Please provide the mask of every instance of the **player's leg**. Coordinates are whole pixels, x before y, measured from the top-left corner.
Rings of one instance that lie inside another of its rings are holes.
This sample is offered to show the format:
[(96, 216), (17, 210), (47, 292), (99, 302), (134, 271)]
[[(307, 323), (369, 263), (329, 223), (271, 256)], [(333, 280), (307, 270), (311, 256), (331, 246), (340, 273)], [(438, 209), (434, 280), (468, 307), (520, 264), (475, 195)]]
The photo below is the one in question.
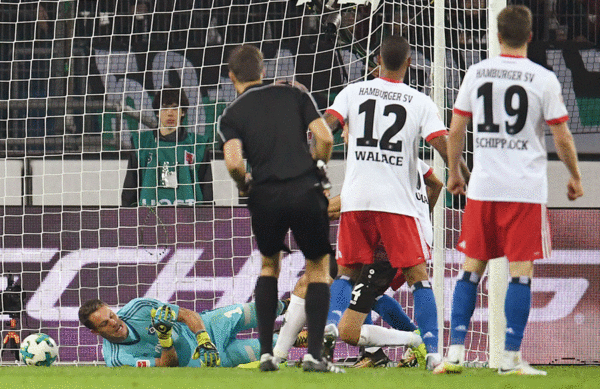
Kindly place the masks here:
[(274, 323), (276, 316), (278, 301), (278, 279), (280, 268), (280, 261), (281, 251), (284, 247), (284, 239), (289, 227), (286, 208), (289, 201), (282, 195), (286, 188), (270, 185), (262, 185), (254, 188), (250, 196), (248, 206), (252, 216), (252, 227), (262, 259), (261, 271), (254, 290), (259, 338), (261, 349), (261, 371), (277, 370), (277, 365), (273, 360), (272, 354), (273, 343), (272, 343)]
[(413, 331), (417, 330), (417, 327), (411, 319), (407, 316), (399, 302), (390, 296), (384, 294), (377, 297), (372, 309), (379, 314), (385, 322), (389, 324), (392, 328), (403, 331)]
[(476, 302), (478, 284), (484, 272), (489, 259), (503, 256), (504, 252), (498, 238), (501, 234), (502, 228), (496, 222), (494, 215), (495, 203), (469, 199), (463, 217), (463, 222), (457, 250), (467, 255), (453, 293), (451, 320), (450, 344), (446, 358), (434, 371), (435, 374), (446, 373), (458, 373), (462, 371), (462, 363), (464, 359), (465, 339)]
[(441, 357), (438, 353), (438, 330), (436, 301), (427, 274), (426, 264), (423, 262), (417, 265), (403, 270), (408, 284), (412, 289), (415, 308), (415, 319), (419, 327), (427, 352), (426, 362), (420, 360), (419, 365), (431, 370), (441, 362)]
[(546, 375), (545, 371), (532, 368), (521, 358), (520, 349), (531, 306), (531, 282), (534, 270), (533, 260), (550, 256), (550, 244), (549, 229), (546, 207), (540, 204), (507, 203), (502, 205), (502, 216), (509, 218), (511, 223), (507, 223), (505, 249), (508, 260), (511, 279), (506, 293), (505, 312), (507, 329), (506, 334), (504, 355), (498, 373), (503, 374)]
[(372, 325), (364, 324), (365, 319), (370, 312), (376, 297), (385, 291), (398, 271), (386, 261), (380, 261), (364, 267), (358, 280), (353, 290), (349, 308), (345, 311), (339, 324), (340, 336), (343, 341), (352, 345), (365, 346), (391, 346), (403, 345), (418, 346), (421, 342), (421, 337), (413, 332), (400, 331)]
[(260, 357), (261, 347), (258, 339), (234, 339), (224, 349), (225, 358), (222, 357), (221, 367), (235, 367), (239, 365), (257, 361)]
[(453, 294), (451, 317), (450, 344), (446, 358), (442, 366), (440, 366), (434, 373), (457, 373), (462, 371), (461, 366), (464, 360), (465, 346), (465, 339), (476, 304), (478, 284), (482, 277), (488, 261), (482, 261), (467, 257), (464, 262), (463, 269), (459, 275)]
[(354, 281), (360, 273), (360, 267), (356, 268), (349, 268), (338, 264), (338, 275), (333, 282), (330, 289), (330, 294), (329, 309), (326, 324), (326, 332), (332, 334), (337, 337), (339, 333), (338, 329), (338, 325), (341, 319), (343, 312), (347, 309), (351, 299), (351, 293), (354, 285)]
[(363, 265), (373, 263), (373, 251), (379, 239), (378, 231), (372, 227), (372, 212), (347, 212), (341, 215), (339, 224), (336, 257), (338, 268), (338, 275), (331, 287), (330, 307), (327, 322), (326, 332), (338, 335), (337, 327), (343, 314), (348, 307), (351, 299), (351, 293), (355, 283), (361, 273)]
[(306, 322), (305, 299), (306, 293), (306, 289), (308, 285), (306, 276), (304, 274), (296, 284), (292, 293), (289, 306), (285, 316), (284, 322), (279, 332), (279, 335), (273, 351), (278, 363), (287, 359), (290, 348), (293, 346), (298, 336)]
[(293, 215), (290, 219), (290, 228), (295, 239), (306, 260), (305, 274), (307, 282), (305, 305), (306, 318), (308, 331), (308, 343), (307, 352), (303, 361), (303, 371), (327, 371), (340, 372), (340, 369), (321, 359), (321, 353), (323, 346), (323, 337), (325, 324), (329, 307), (329, 298), (330, 294), (329, 283), (329, 259), (332, 249), (329, 240), (329, 221), (327, 211), (328, 200), (322, 192), (313, 187), (301, 197), (292, 205)]
[(306, 289), (305, 309), (308, 332), (308, 341), (307, 352), (312, 355), (315, 359), (320, 360), (321, 356), (324, 329), (327, 317), (329, 296), (328, 271), (329, 267), (328, 262), (329, 258), (329, 254), (327, 254), (317, 259), (307, 259), (306, 263), (307, 291)]
[(380, 213), (377, 219), (377, 225), (381, 233), (381, 239), (389, 258), (391, 265), (396, 268), (401, 268), (404, 276), (413, 293), (415, 309), (415, 318), (418, 325), (427, 350), (426, 362), (421, 360), (419, 364), (430, 369), (441, 362), (441, 357), (438, 352), (438, 334), (437, 311), (435, 299), (428, 277), (426, 262), (430, 257), (429, 249), (421, 230), (421, 223), (415, 218), (404, 215)]
[(259, 338), (261, 349), (261, 370), (265, 371), (276, 370), (277, 368), (272, 361), (273, 349), (272, 340), (278, 302), (278, 287), (277, 283), (279, 274), (280, 267), (279, 263), (280, 257), (280, 252), (271, 256), (263, 256), (261, 272), (256, 284), (255, 291), (255, 300)]

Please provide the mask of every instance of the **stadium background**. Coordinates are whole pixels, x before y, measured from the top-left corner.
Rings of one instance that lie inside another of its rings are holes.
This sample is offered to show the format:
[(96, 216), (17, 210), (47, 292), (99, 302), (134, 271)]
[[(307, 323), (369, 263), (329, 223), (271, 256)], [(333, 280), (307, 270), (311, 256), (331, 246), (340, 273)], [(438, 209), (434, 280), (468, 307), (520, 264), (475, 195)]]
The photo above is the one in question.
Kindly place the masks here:
[[(432, 7), (427, 1), (383, 1), (369, 24), (370, 7), (349, 5), (337, 36), (327, 29), (331, 13), (314, 1), (299, 7), (286, 1), (115, 1), (0, 1), (0, 220), (1, 291), (9, 286), (9, 275), (18, 276), (23, 305), (13, 312), (5, 302), (2, 314), (4, 344), (0, 362), (13, 362), (11, 330), (24, 337), (30, 332), (45, 331), (61, 344), (61, 360), (83, 362), (102, 360), (97, 338), (77, 324), (76, 310), (81, 301), (98, 296), (113, 306), (122, 306), (133, 297), (146, 296), (172, 301), (199, 310), (250, 300), (259, 262), (250, 232), (248, 213), (240, 204), (223, 166), (217, 143), (203, 162), (211, 166), (205, 180), (211, 185), (209, 201), (198, 208), (118, 209), (127, 156), (131, 152), (130, 133), (155, 126), (151, 98), (162, 87), (183, 87), (191, 101), (187, 125), (194, 131), (214, 135), (216, 118), (236, 94), (226, 78), (225, 58), (230, 47), (243, 42), (257, 43), (266, 54), (267, 79), (296, 79), (307, 85), (323, 109), (343, 85), (366, 74), (364, 50), (371, 29), (376, 38), (402, 25), (413, 48), (414, 65), (408, 82), (429, 94), (431, 87)], [(550, 207), (578, 206), (578, 209), (550, 209), (554, 246), (554, 256), (536, 264), (533, 311), (524, 346), (525, 358), (534, 363), (599, 363), (600, 295), (600, 199), (600, 59), (598, 32), (598, 4), (594, 1), (526, 1), (537, 16), (530, 58), (554, 70), (562, 84), (571, 119), (570, 123), (583, 163), (587, 197), (572, 205), (564, 201), (564, 168), (551, 163)], [(446, 1), (446, 113), (450, 107), (467, 65), (486, 56), (485, 1)], [(460, 226), (461, 200), (445, 198), (446, 301), (461, 259), (452, 249)], [(486, 282), (482, 283), (482, 297), (471, 334), (474, 347), (469, 359), (487, 361)], [(281, 291), (284, 297), (301, 273), (300, 260), (285, 259)], [(343, 169), (344, 148), (339, 138), (331, 168), (335, 191), (339, 191)], [(397, 296), (412, 315), (410, 293), (404, 288)], [(355, 350), (339, 347), (338, 358)], [(552, 142), (548, 142), (551, 159), (555, 159)], [(424, 148), (423, 157), (430, 160), (431, 154)]]

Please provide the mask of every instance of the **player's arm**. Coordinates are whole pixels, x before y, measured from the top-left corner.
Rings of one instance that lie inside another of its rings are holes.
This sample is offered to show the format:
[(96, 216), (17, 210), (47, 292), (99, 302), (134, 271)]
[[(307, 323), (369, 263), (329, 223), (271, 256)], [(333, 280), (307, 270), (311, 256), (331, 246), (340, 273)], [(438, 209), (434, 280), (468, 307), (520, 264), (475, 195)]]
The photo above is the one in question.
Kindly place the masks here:
[(580, 197), (584, 194), (582, 184), (580, 170), (578, 164), (578, 159), (576, 150), (572, 135), (568, 127), (566, 121), (558, 124), (551, 124), (550, 128), (552, 132), (558, 156), (567, 168), (570, 174), (570, 178), (567, 187), (568, 191), (567, 193), (568, 199), (572, 201)]
[(174, 309), (168, 305), (162, 305), (155, 309), (153, 308), (150, 313), (152, 326), (156, 332), (161, 348), (161, 356), (155, 359), (155, 365), (159, 367), (173, 367), (178, 366), (178, 358), (174, 347), (172, 338), (173, 324), (175, 323), (177, 315)]
[(179, 306), (179, 312), (178, 316), (177, 321), (182, 323), (188, 326), (192, 332), (196, 333), (206, 329), (200, 315), (196, 312)]
[(332, 132), (336, 132), (338, 130), (342, 128), (342, 126), (340, 121), (337, 116), (336, 116), (329, 112), (325, 112), (324, 116), (323, 114), (324, 119), (329, 127), (331, 128)]
[(171, 348), (162, 349), (160, 358), (155, 358), (155, 367), (178, 367), (179, 365), (178, 357), (174, 346), (169, 347)]
[(201, 358), (202, 362), (207, 366), (220, 366), (220, 359), (218, 351), (207, 332), (203, 321), (197, 312), (180, 307), (177, 321), (181, 322), (189, 327), (191, 331), (195, 333), (198, 345), (192, 357), (194, 359)]
[(321, 160), (325, 162), (328, 162), (331, 156), (333, 145), (333, 136), (330, 128), (326, 121), (322, 118), (318, 118), (309, 123), (309, 128), (315, 140), (315, 146), (312, 151), (312, 156), (314, 160)]
[(224, 157), (227, 169), (230, 175), (236, 184), (241, 196), (247, 196), (251, 183), (251, 176), (246, 170), (246, 166), (243, 157), (243, 149), (241, 139), (234, 138), (229, 140), (223, 145)]
[[(450, 136), (442, 135), (429, 140), (429, 142), (440, 154), (440, 155), (448, 167), (450, 166), (450, 160), (451, 158), (449, 152), (449, 142)], [(470, 172), (461, 152), (459, 156), (458, 165), (459, 170), (463, 177), (466, 183), (468, 183), (470, 176)]]
[(447, 163), (449, 170), (447, 189), (455, 195), (461, 194), (466, 195), (465, 185), (468, 181), (470, 174), (462, 156), (464, 145), (465, 132), (470, 119), (470, 117), (454, 113), (452, 117), (447, 144)]
[(429, 213), (433, 212), (433, 210), (443, 188), (443, 184), (441, 180), (433, 173), (424, 178), (424, 180), (426, 187), (427, 195), (429, 203)]
[(341, 199), (339, 195), (329, 199), (329, 203), (327, 211), (328, 211), (329, 219), (331, 220), (335, 220), (339, 219), (341, 210)]

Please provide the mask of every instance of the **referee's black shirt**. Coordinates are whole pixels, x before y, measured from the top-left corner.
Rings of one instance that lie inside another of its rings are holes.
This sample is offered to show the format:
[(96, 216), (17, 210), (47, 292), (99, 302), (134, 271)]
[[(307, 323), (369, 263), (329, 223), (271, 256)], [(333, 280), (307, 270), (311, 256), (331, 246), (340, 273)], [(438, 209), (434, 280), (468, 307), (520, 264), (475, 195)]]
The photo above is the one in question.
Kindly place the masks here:
[(260, 84), (251, 86), (230, 105), (225, 110), (219, 121), (219, 135), (224, 143), (232, 139), (240, 139), (243, 145), (243, 150), (252, 170), (252, 176), (255, 184), (284, 181), (299, 177), (315, 169), (307, 140), (308, 125), (320, 116), (314, 101), (310, 95), (295, 87), (277, 84)]

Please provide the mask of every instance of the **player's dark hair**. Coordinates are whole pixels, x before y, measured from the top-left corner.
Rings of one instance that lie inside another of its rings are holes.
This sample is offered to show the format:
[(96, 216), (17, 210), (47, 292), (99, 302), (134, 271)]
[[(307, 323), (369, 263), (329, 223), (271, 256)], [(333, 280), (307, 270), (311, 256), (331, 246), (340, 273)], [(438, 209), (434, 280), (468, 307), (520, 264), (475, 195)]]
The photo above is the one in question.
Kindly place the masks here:
[(406, 39), (397, 35), (392, 35), (385, 38), (381, 46), (380, 54), (383, 62), (386, 68), (391, 71), (396, 71), (400, 69), (403, 64), (404, 64), (410, 53), (410, 48)]
[(173, 106), (175, 104), (182, 109), (184, 114), (186, 113), (189, 106), (189, 101), (184, 91), (180, 89), (165, 89), (157, 92), (153, 100), (152, 105), (156, 115), (158, 116), (160, 108), (165, 107)]
[(263, 55), (259, 49), (251, 45), (244, 45), (236, 47), (230, 54), (228, 61), (228, 68), (235, 76), (239, 82), (248, 82), (260, 80), (264, 68)]
[(90, 329), (95, 330), (95, 326), (91, 322), (89, 319), (90, 316), (99, 309), (106, 304), (102, 301), (98, 299), (93, 299), (85, 302), (79, 309), (78, 314), (80, 322), (86, 327)]
[(529, 8), (523, 5), (511, 5), (503, 9), (497, 16), (498, 31), (505, 44), (512, 48), (519, 48), (528, 42), (532, 29), (532, 14)]

